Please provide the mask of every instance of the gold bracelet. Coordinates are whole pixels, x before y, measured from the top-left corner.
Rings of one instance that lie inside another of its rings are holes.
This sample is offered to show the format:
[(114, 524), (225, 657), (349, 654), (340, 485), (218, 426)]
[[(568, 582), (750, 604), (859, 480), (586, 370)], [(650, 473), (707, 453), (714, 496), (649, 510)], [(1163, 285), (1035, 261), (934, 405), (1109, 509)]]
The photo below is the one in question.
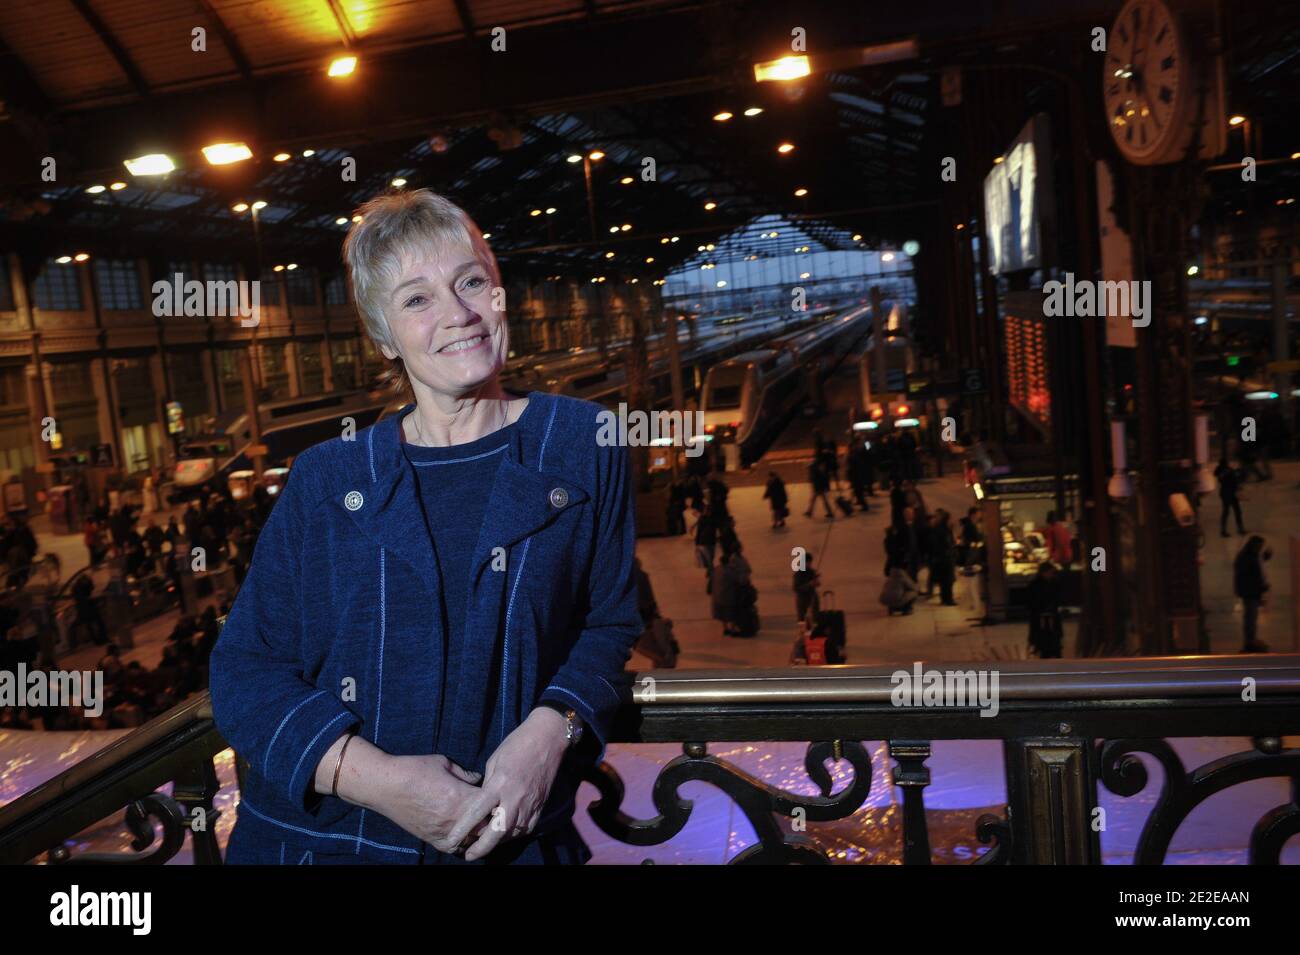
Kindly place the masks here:
[(348, 733), (348, 735), (337, 760), (333, 778), (333, 783), (331, 793), (332, 797), (338, 797), (338, 786), (343, 759), (347, 748), (351, 741), (355, 736), (355, 732)]

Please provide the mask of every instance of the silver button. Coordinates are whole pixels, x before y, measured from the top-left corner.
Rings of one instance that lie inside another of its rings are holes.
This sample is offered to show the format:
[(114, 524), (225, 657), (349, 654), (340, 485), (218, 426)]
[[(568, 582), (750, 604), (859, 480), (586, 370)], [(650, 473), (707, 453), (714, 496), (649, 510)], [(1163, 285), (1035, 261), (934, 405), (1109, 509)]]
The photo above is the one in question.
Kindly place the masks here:
[(558, 509), (566, 506), (568, 502), (569, 496), (567, 490), (561, 487), (557, 487), (551, 490), (549, 497), (551, 504)]
[(350, 511), (358, 511), (363, 505), (363, 497), (361, 493), (357, 491), (349, 491), (344, 499), (344, 506)]

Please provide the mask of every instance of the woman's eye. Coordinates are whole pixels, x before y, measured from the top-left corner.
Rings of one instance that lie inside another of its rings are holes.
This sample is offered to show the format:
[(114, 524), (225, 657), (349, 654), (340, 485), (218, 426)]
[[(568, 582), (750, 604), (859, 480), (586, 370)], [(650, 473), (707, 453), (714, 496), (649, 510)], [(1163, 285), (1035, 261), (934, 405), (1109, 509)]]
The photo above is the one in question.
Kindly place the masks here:
[(408, 299), (405, 304), (406, 308), (417, 306), (425, 301), (425, 296), (421, 294), (417, 294)]
[(476, 290), (482, 287), (487, 283), (485, 278), (476, 276), (469, 279), (465, 284), (464, 288)]

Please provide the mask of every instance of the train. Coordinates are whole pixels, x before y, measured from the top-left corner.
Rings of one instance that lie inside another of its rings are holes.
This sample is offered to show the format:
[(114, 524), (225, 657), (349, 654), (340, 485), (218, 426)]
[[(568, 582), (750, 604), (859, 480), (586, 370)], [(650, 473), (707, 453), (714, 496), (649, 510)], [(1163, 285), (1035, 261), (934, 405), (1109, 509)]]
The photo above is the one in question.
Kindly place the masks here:
[(822, 383), (869, 335), (872, 317), (870, 304), (834, 314), (823, 315), (809, 327), (775, 337), (761, 348), (745, 352), (714, 365), (706, 375), (701, 402), (705, 439), (723, 445), (738, 444), (741, 467), (756, 461), (799, 405), (814, 398)]
[(887, 325), (883, 338), (885, 379), (881, 382), (878, 372), (876, 354), (877, 342), (873, 333), (858, 361), (859, 395), (852, 428), (856, 432), (885, 432), (893, 430), (925, 427), (926, 419), (921, 403), (911, 400), (908, 395), (907, 379), (916, 367), (911, 337), (903, 330), (890, 332)]
[[(260, 439), (265, 448), (264, 463), (269, 467), (281, 467), (311, 446), (341, 435), (345, 418), (351, 418), (357, 431), (378, 420), (394, 404), (364, 391), (352, 391), (286, 399), (259, 405)], [(250, 423), (246, 411), (234, 410), (217, 416), (212, 433), (193, 436), (181, 442), (173, 476), (176, 501), (192, 497), (232, 474), (252, 468)]]

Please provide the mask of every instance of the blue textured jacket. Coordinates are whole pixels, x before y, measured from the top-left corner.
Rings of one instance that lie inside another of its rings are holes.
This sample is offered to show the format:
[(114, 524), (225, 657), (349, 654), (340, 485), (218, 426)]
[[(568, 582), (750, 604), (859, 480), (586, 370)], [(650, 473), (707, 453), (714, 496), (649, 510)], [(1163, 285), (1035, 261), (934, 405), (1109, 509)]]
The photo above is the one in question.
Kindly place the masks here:
[[(599, 404), (532, 391), (496, 475), (472, 565), (466, 627), (470, 640), (491, 643), (493, 653), (470, 655), (459, 674), (444, 674), (446, 640), (440, 620), (438, 568), (417, 495), (417, 474), (401, 452), (399, 426), (406, 409), (346, 439), (330, 440), (300, 455), (256, 546), (253, 562), (210, 659), (210, 687), (216, 727), (249, 765), (227, 861), (278, 862), (414, 862), (438, 854), (384, 816), (314, 792), (315, 769), (326, 750), (350, 727), (391, 755), (439, 754), (480, 773), (497, 744), (543, 699), (560, 700), (577, 711), (603, 747), (628, 678), (623, 669), (640, 630), (633, 566), (635, 543), (634, 496), (626, 448), (597, 445)], [(566, 759), (536, 832), (570, 828), (578, 769)], [(448, 716), (439, 717), (442, 686), (452, 695)]]

